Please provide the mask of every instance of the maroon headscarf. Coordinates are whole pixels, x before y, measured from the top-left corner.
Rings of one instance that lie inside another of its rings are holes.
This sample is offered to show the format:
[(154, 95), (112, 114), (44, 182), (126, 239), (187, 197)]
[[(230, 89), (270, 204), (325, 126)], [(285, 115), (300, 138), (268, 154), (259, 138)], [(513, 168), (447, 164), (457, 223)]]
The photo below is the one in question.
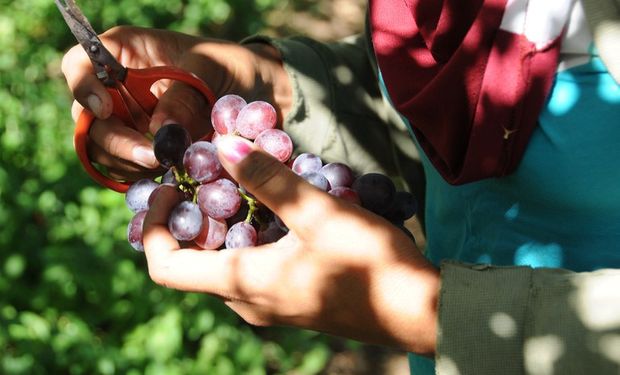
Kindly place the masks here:
[(503, 176), (514, 171), (522, 157), (552, 83), (559, 56), (560, 37), (542, 48), (537, 47), (524, 36), (500, 29), (507, 0), (370, 0), (369, 16), (372, 41), (380, 71), (389, 94), (397, 110), (409, 120), (418, 141), (430, 160), (446, 181), (452, 184), (461, 184), (495, 176)]

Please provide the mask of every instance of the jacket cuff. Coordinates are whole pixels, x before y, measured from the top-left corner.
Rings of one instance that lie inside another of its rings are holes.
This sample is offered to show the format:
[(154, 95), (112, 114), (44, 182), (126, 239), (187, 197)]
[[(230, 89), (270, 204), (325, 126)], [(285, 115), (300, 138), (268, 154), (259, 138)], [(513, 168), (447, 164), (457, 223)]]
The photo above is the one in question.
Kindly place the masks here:
[(522, 346), (524, 338), (523, 323), (526, 319), (528, 301), (532, 279), (532, 269), (527, 267), (493, 267), (486, 265), (474, 265), (444, 262), (441, 267), (442, 284), (439, 303), (439, 325), (437, 341), (436, 364), (437, 374), (488, 374), (501, 373), (505, 375), (524, 374)]

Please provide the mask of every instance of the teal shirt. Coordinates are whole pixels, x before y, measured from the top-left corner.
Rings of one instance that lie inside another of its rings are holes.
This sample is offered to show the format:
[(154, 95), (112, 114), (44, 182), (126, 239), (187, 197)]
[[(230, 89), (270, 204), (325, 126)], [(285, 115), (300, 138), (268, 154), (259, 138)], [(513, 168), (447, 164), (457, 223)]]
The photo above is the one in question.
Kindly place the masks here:
[[(589, 63), (558, 73), (548, 100), (518, 169), (511, 175), (458, 186), (448, 185), (427, 160), (423, 158), (427, 181), (426, 212), (427, 256), (436, 266), (444, 259), (460, 260), (465, 262), (564, 268), (576, 271), (588, 271), (603, 268), (620, 268), (620, 86), (611, 78), (601, 60), (595, 56)], [(432, 361), (415, 356), (410, 356), (413, 374), (434, 373)]]

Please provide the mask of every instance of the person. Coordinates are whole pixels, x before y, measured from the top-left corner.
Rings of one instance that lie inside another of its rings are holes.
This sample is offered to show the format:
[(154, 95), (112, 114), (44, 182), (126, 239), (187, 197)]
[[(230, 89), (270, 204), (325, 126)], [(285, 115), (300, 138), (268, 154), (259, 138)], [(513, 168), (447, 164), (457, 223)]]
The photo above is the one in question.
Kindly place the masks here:
[[(617, 373), (620, 366), (620, 251), (616, 250), (620, 237), (620, 170), (615, 166), (620, 158), (620, 87), (618, 83), (618, 5), (616, 0), (508, 1), (403, 2), (371, 0), (365, 34), (334, 43), (320, 43), (304, 37), (273, 39), (258, 36), (236, 43), (151, 29), (118, 26), (101, 35), (104, 43), (128, 67), (174, 65), (197, 74), (220, 96), (232, 92), (249, 100), (260, 99), (275, 103), (282, 127), (293, 137), (298, 151), (315, 152), (326, 160), (346, 162), (359, 172), (376, 170), (413, 183), (415, 147), (419, 149), (426, 179), (424, 223), (427, 240), (425, 254), (402, 231), (377, 216), (318, 191), (288, 169), (241, 138), (226, 135), (218, 145), (219, 158), (230, 175), (283, 219), (291, 231), (278, 242), (253, 248), (213, 251), (182, 248), (167, 230), (166, 217), (179, 198), (173, 188), (159, 190), (144, 222), (144, 242), (149, 274), (155, 282), (166, 287), (215, 295), (250, 324), (295, 326), (409, 351), (411, 371), (416, 374), (550, 374)], [(111, 114), (111, 101), (79, 45), (67, 52), (62, 68), (74, 97), (74, 116), (86, 106), (99, 118), (91, 128), (89, 154), (115, 178), (132, 180), (158, 172), (149, 139), (120, 124)], [(196, 140), (208, 132), (208, 104), (197, 92), (181, 83), (156, 86), (159, 102), (150, 122), (151, 133), (170, 121), (185, 124)]]

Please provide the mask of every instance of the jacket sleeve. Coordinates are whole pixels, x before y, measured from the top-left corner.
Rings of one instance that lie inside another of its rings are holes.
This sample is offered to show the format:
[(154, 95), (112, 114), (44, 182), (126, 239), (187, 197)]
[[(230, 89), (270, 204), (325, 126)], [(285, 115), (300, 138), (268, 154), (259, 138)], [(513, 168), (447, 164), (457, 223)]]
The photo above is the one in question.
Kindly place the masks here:
[[(343, 162), (352, 167), (357, 173), (378, 172), (388, 175), (403, 187), (416, 190), (413, 185), (423, 180), (417, 150), (402, 119), (381, 93), (365, 36), (362, 34), (331, 43), (323, 43), (304, 37), (274, 39), (262, 36), (256, 36), (246, 39), (243, 43), (269, 43), (279, 50), (283, 58), (284, 66), (291, 80), (293, 88), (293, 106), (282, 126), (294, 141), (296, 154), (303, 152), (311, 152), (321, 156), (325, 162)], [(414, 193), (423, 194), (420, 186)]]
[(565, 270), (522, 267), (497, 267), (446, 262), (442, 266), (442, 286), (439, 304), (439, 331), (436, 358), (438, 375), (467, 374), (618, 374), (620, 370), (620, 271), (611, 269), (584, 273), (578, 273)]

